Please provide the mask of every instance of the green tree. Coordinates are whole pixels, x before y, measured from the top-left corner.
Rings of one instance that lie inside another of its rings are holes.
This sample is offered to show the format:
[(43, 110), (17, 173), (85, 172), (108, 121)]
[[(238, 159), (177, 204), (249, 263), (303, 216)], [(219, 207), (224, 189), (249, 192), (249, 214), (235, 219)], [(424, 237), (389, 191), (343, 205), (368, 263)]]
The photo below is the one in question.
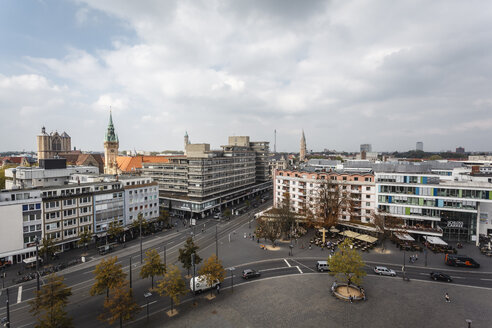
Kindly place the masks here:
[(281, 237), (282, 232), (281, 227), (277, 219), (273, 219), (265, 217), (257, 219), (257, 225), (255, 233), (258, 238), (263, 238), (269, 240), (272, 244), (272, 246), (275, 246), (275, 241)]
[(101, 294), (105, 292), (107, 297), (109, 297), (109, 290), (116, 286), (125, 279), (126, 275), (123, 271), (121, 264), (117, 264), (117, 257), (111, 257), (106, 260), (104, 259), (97, 265), (94, 271), (95, 278), (95, 282), (90, 291), (90, 293), (92, 296)]
[(159, 213), (159, 217), (156, 219), (156, 223), (161, 227), (168, 225), (169, 221), (169, 212), (166, 210), (161, 208)]
[(141, 309), (135, 301), (133, 296), (132, 289), (128, 287), (128, 282), (125, 280), (120, 280), (112, 289), (113, 292), (110, 298), (106, 298), (104, 304), (104, 312), (99, 315), (98, 319), (107, 322), (111, 325), (119, 319), (120, 328), (123, 326), (123, 321), (131, 320), (137, 312)]
[(158, 252), (154, 249), (153, 249), (146, 251), (144, 262), (139, 275), (143, 278), (147, 278), (150, 276), (152, 280), (152, 290), (154, 287), (154, 277), (159, 276), (164, 274), (166, 270), (165, 266), (162, 262)]
[(201, 257), (197, 254), (198, 246), (194, 244), (193, 240), (190, 236), (186, 241), (184, 247), (181, 249), (179, 249), (179, 255), (178, 260), (182, 263), (184, 268), (187, 269), (188, 275), (192, 266), (191, 259), (191, 255), (195, 253), (195, 265), (197, 265), (202, 261)]
[(160, 296), (166, 295), (170, 298), (171, 302), (171, 312), (173, 312), (173, 304), (179, 305), (181, 296), (186, 295), (188, 291), (184, 280), (178, 267), (174, 265), (170, 265), (162, 280), (159, 281), (156, 289)]
[(86, 227), (79, 235), (80, 240), (79, 238), (78, 244), (79, 246), (83, 246), (87, 249), (88, 246), (87, 246), (92, 240), (92, 232), (87, 228)]
[(123, 224), (119, 222), (119, 220), (116, 220), (116, 219), (109, 223), (109, 226), (107, 232), (107, 236), (109, 237), (113, 240), (119, 240), (121, 236), (124, 232), (124, 229), (122, 225)]
[[(347, 237), (339, 246), (338, 250), (328, 259), (328, 263), (330, 270), (330, 274), (347, 283), (347, 286), (353, 283), (360, 285), (362, 282), (362, 277), (366, 275), (366, 273), (363, 269), (365, 265), (359, 252), (355, 249), (351, 248), (352, 240)], [(348, 286), (347, 291), (348, 293)]]
[[(226, 272), (220, 260), (214, 255), (212, 255), (205, 261), (199, 271), (199, 275), (203, 275), (206, 277), (207, 285), (211, 286), (217, 281), (222, 282), (225, 278)], [(211, 292), (212, 294), (212, 289)]]
[(384, 215), (380, 213), (374, 213), (372, 217), (373, 217), (373, 224), (379, 228), (378, 235), (378, 241), (382, 246), (383, 251), (384, 249), (384, 242), (390, 235), (392, 231), (387, 228), (397, 228), (401, 232), (407, 232), (404, 228), (404, 220), (400, 218), (394, 216), (388, 215)]
[(440, 160), (443, 158), (439, 155), (433, 155), (429, 157), (429, 160)]
[(279, 219), (278, 222), (282, 233), (286, 236), (292, 233), (294, 229), (294, 225), (296, 221), (295, 218), (295, 212), (291, 208), (290, 193), (286, 191), (283, 195), (283, 200), (278, 208), (274, 209), (273, 213), (277, 215)]
[(6, 181), (5, 174), (5, 170), (9, 168), (13, 168), (17, 166), (15, 165), (8, 165), (4, 167), (0, 167), (0, 190), (5, 189), (5, 179)]
[(231, 209), (227, 208), (223, 213), (223, 216), (227, 218), (227, 220), (231, 220), (230, 219), (232, 215)]
[(35, 291), (35, 298), (29, 301), (31, 307), (30, 312), (36, 316), (38, 321), (36, 327), (43, 328), (73, 327), (72, 320), (66, 313), (65, 308), (68, 302), (68, 298), (71, 294), (71, 288), (69, 288), (63, 283), (64, 277), (51, 274), (47, 279), (46, 283), (39, 291)]
[(45, 259), (45, 261), (47, 261), (52, 258), (55, 252), (55, 248), (53, 239), (45, 237), (41, 240), (41, 244), (39, 250), (39, 255)]
[(142, 234), (145, 234), (149, 228), (149, 222), (143, 218), (143, 214), (140, 212), (137, 217), (137, 219), (132, 222), (131, 227), (132, 231), (136, 231), (138, 235), (140, 230), (140, 226), (141, 224)]

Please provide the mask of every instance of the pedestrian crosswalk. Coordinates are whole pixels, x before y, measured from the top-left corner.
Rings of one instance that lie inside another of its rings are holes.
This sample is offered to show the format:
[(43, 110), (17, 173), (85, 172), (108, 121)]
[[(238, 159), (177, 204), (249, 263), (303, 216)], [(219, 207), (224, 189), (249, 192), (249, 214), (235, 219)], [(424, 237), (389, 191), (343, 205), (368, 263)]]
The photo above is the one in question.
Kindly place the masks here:
[(21, 286), (23, 285), (19, 286), (18, 290), (17, 299), (17, 303), (21, 303), (22, 299), (22, 292), (23, 286)]

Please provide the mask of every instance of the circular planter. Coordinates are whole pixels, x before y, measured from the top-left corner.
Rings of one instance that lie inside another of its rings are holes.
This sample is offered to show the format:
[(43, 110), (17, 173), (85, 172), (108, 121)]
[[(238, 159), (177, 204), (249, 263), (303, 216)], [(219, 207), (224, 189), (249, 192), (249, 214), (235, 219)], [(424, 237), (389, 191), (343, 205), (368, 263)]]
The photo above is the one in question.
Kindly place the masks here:
[(358, 286), (352, 284), (348, 285), (348, 292), (347, 289), (347, 283), (342, 283), (334, 282), (331, 287), (331, 293), (336, 297), (341, 300), (346, 301), (350, 301), (350, 295), (353, 301), (359, 301), (366, 300), (366, 297), (364, 289)]

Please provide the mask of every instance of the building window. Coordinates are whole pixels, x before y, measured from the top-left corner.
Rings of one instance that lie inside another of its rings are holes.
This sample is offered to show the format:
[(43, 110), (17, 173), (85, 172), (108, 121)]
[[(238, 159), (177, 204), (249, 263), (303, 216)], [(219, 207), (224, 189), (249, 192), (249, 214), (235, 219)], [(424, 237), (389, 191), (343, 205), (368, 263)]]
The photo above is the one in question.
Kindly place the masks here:
[(370, 206), (372, 204), (370, 202), (366, 202), (366, 206)]
[(366, 187), (366, 191), (370, 191), (372, 189), (370, 187)]

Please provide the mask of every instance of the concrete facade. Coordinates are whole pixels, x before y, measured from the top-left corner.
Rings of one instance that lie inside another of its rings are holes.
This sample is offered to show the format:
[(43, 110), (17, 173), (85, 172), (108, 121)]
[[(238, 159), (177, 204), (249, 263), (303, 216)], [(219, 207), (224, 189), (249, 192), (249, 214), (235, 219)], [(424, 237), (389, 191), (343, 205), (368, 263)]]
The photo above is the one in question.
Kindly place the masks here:
[(159, 196), (161, 205), (171, 209), (178, 214), (184, 216), (194, 216), (201, 217), (215, 209), (220, 210), (222, 205), (250, 194), (255, 193), (254, 189), (269, 188), (270, 184), (268, 177), (268, 142), (251, 142), (248, 136), (234, 136), (229, 138), (229, 144), (222, 146), (222, 150), (211, 150), (209, 144), (186, 144), (186, 156), (163, 156), (160, 163), (142, 163), (142, 174), (153, 178), (159, 185)]
[(301, 214), (305, 207), (315, 212), (318, 203), (317, 199), (319, 190), (324, 181), (330, 180), (333, 184), (337, 184), (341, 193), (345, 193), (353, 202), (354, 208), (351, 214), (347, 211), (342, 211), (339, 216), (339, 221), (347, 221), (367, 223), (371, 221), (374, 212), (376, 200), (376, 191), (373, 173), (362, 173), (346, 171), (318, 172), (292, 171), (290, 170), (279, 170), (275, 172), (274, 185), (274, 206), (279, 207), (283, 202), (285, 198), (285, 193), (289, 193), (292, 210)]

